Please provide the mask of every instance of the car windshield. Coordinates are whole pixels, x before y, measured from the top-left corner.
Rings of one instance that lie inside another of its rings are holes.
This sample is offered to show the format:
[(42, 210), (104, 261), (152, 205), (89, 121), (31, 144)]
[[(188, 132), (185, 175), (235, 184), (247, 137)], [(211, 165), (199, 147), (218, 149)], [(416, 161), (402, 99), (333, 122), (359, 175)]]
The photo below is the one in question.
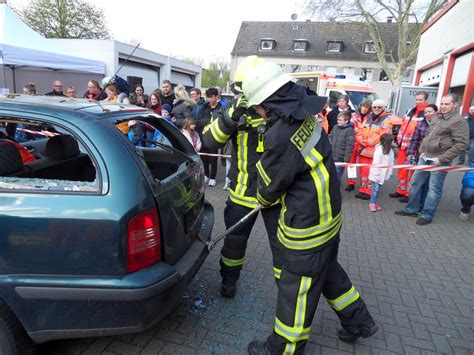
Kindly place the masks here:
[(372, 101), (372, 102), (379, 98), (377, 94), (373, 92), (353, 91), (347, 91), (347, 93), (351, 102), (352, 103), (354, 108), (357, 108), (364, 99), (368, 99)]

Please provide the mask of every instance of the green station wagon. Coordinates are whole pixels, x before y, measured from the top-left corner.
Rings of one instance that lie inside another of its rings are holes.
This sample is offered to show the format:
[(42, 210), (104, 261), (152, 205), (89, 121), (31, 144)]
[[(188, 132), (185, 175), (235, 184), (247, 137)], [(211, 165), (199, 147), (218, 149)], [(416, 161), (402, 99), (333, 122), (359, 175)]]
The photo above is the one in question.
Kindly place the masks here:
[[(146, 109), (77, 99), (35, 96), (8, 95), (0, 98), (0, 354), (23, 354), (31, 352), (35, 343), (42, 343), (54, 339), (97, 336), (141, 331), (157, 322), (179, 304), (186, 287), (202, 264), (208, 253), (205, 243), (210, 239), (214, 222), (214, 210), (204, 199), (204, 178), (202, 162), (185, 137), (171, 124)], [(131, 126), (140, 123), (140, 139), (130, 140)]]

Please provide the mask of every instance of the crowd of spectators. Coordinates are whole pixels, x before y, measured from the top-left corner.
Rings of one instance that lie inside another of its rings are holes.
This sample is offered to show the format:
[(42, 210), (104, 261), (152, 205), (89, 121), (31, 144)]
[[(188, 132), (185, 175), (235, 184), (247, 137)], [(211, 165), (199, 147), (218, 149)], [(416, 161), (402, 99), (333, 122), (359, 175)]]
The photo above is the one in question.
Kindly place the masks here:
[[(458, 98), (453, 93), (443, 97), (440, 111), (436, 105), (428, 103), (426, 92), (418, 92), (416, 106), (404, 117), (398, 136), (393, 136), (391, 116), (384, 101), (379, 99), (373, 102), (364, 99), (354, 111), (349, 104), (349, 97), (341, 94), (334, 109), (326, 108), (317, 116), (318, 121), (329, 136), (333, 149), (333, 155), (335, 163), (355, 163), (392, 165), (396, 156), (399, 164), (450, 165), (457, 156), (462, 164), (466, 155), (470, 166), (474, 168), (474, 106), (470, 107), (469, 112), (465, 119), (456, 113)], [(201, 155), (204, 164), (206, 185), (216, 186), (218, 158), (214, 156), (220, 152), (201, 145), (203, 129), (216, 117), (222, 115), (227, 102), (222, 96), (222, 90), (217, 87), (208, 88), (203, 96), (199, 87), (188, 90), (182, 85), (173, 86), (169, 80), (163, 80), (161, 87), (147, 95), (142, 84), (136, 84), (131, 92), (127, 82), (118, 76), (104, 78), (101, 83), (91, 79), (82, 98), (107, 102), (130, 104), (148, 108), (177, 127)], [(390, 197), (396, 197), (407, 206), (396, 213), (403, 216), (419, 217), (416, 224), (423, 225), (431, 223), (442, 195), (445, 172), (429, 172), (398, 169), (399, 185), (395, 193), (390, 193)], [(376, 212), (382, 209), (376, 200), (382, 186), (392, 175), (392, 170), (366, 167), (344, 169), (342, 165), (337, 165), (338, 178), (342, 182), (343, 174), (347, 171), (347, 184), (344, 191), (354, 191), (358, 177), (360, 184), (355, 197), (369, 201), (369, 211)], [(466, 173), (461, 194), (462, 209), (458, 218), (467, 220), (474, 199), (474, 173)], [(44, 94), (48, 96), (76, 97), (76, 89), (69, 85), (64, 92), (62, 81), (54, 80), (51, 91)], [(142, 127), (135, 122), (120, 128), (134, 144), (138, 144), (137, 135), (145, 134)], [(37, 95), (35, 83), (29, 83), (22, 88), (25, 95)], [(444, 140), (446, 144), (445, 148), (433, 150), (427, 142)], [(445, 127), (441, 134), (433, 127)], [(152, 138), (160, 141), (163, 135), (159, 134)], [(223, 163), (229, 167), (229, 160), (222, 158)], [(226, 177), (225, 190), (230, 182)], [(392, 149), (387, 148), (388, 143)]]

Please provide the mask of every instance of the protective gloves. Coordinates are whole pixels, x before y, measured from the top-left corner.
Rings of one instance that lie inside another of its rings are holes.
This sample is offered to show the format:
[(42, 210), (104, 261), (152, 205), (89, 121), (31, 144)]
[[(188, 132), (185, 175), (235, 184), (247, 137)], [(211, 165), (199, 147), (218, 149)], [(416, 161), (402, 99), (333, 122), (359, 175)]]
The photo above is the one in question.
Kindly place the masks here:
[(248, 108), (248, 102), (246, 98), (242, 94), (237, 100), (229, 109), (228, 112), (229, 117), (234, 121), (237, 122), (239, 121), (241, 116), (244, 115)]

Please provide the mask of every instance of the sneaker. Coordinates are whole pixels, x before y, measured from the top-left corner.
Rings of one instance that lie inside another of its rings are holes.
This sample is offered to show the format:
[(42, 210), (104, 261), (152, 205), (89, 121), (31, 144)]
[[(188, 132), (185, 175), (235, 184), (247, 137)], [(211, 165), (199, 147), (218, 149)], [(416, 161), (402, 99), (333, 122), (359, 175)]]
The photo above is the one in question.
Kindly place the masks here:
[(380, 205), (376, 204), (375, 206), (378, 212), (379, 211), (382, 209)]
[(355, 189), (354, 185), (347, 185), (345, 189), (345, 191), (349, 191), (347, 192), (352, 191)]
[(459, 220), (466, 221), (469, 219), (469, 213), (466, 213), (460, 212), (459, 217), (458, 215)]
[(399, 202), (403, 203), (407, 203), (409, 202), (409, 198), (407, 196), (403, 196), (399, 198)]
[(226, 181), (222, 189), (225, 190), (229, 190), (229, 181)]
[(208, 185), (211, 187), (217, 186), (216, 185), (216, 180), (214, 179), (209, 179), (209, 181)]
[(267, 346), (265, 341), (253, 340), (253, 341), (249, 343), (247, 350), (250, 355), (271, 355), (271, 353)]
[(222, 280), (221, 289), (221, 295), (226, 298), (233, 298), (236, 294), (236, 285), (237, 281), (233, 279), (227, 279), (227, 278)]
[(369, 209), (371, 212), (375, 212), (377, 211), (376, 204), (372, 203), (369, 204)]
[(417, 212), (407, 212), (403, 210), (401, 210), (393, 212), (397, 215), (401, 216), (418, 217), (419, 215), (419, 213)]
[(338, 331), (338, 336), (341, 341), (352, 343), (356, 341), (359, 337), (367, 338), (375, 334), (378, 330), (378, 326), (375, 324), (370, 327), (367, 327), (359, 329), (354, 333), (354, 332), (343, 329), (345, 328), (340, 328)]
[(370, 195), (366, 194), (367, 193), (358, 192), (355, 196), (355, 198), (358, 198), (364, 200), (368, 200), (370, 199)]
[(417, 225), (427, 225), (431, 223), (432, 222), (431, 219), (419, 218), (416, 222)]
[(397, 192), (393, 192), (395, 193), (389, 193), (389, 196), (392, 198), (398, 198), (403, 197), (403, 195)]
[(204, 180), (205, 184), (208, 184), (210, 179), (206, 176), (205, 176)]

